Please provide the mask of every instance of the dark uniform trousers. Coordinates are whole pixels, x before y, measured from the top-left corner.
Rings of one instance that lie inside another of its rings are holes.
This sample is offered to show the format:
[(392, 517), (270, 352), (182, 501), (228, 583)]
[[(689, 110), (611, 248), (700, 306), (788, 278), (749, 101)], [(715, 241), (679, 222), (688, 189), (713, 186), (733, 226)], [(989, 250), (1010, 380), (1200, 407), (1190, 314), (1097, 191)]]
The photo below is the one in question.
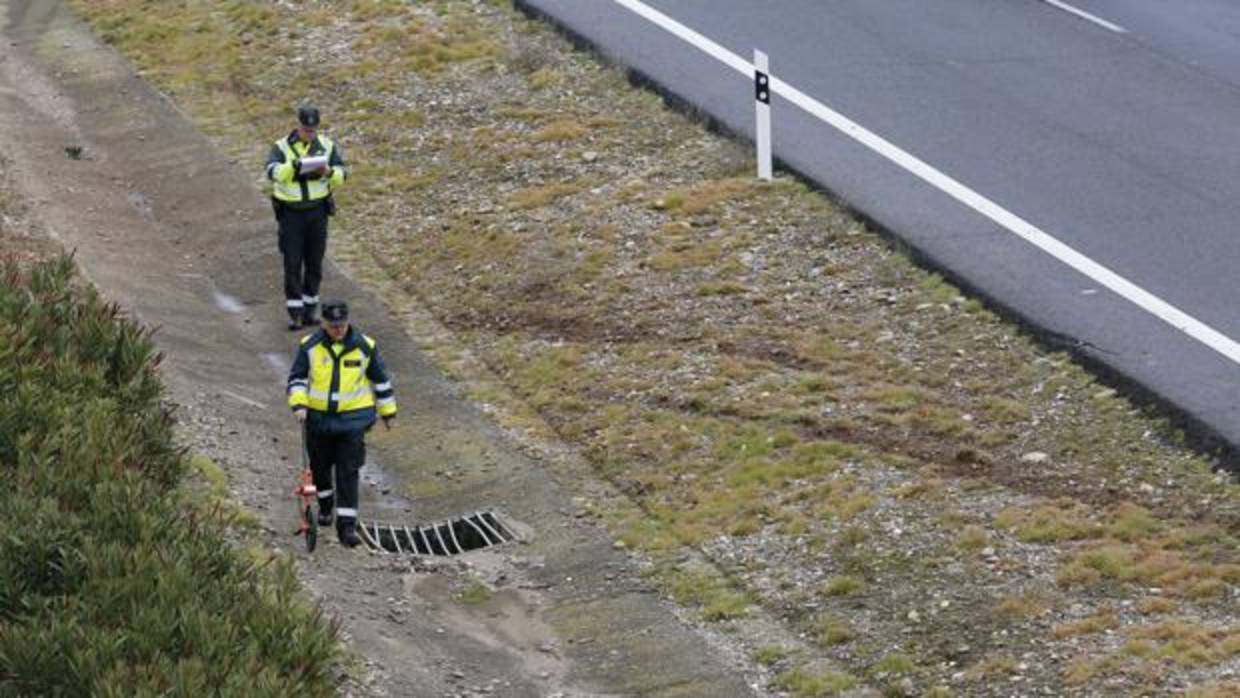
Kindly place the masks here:
[(328, 206), (323, 202), (309, 208), (300, 210), (285, 204), (277, 204), (277, 218), (279, 233), (279, 249), (283, 256), (284, 278), (284, 292), (287, 301), (296, 301), (296, 305), (289, 307), (289, 315), (295, 319), (300, 317), (302, 297), (317, 298), (322, 278), (322, 264), (327, 244), (328, 226)]
[[(310, 463), (314, 484), (320, 494), (319, 503), (321, 510), (328, 511), (332, 510), (332, 495), (323, 496), (323, 493), (333, 493), (336, 507), (354, 512), (358, 509), (359, 485), (359, 472), (365, 460), (364, 431), (359, 430), (339, 433), (320, 433), (308, 430), (307, 441)], [(356, 513), (349, 515), (342, 514), (344, 521), (337, 519), (338, 525), (356, 520)], [(335, 482), (333, 488), (333, 465), (335, 470)]]

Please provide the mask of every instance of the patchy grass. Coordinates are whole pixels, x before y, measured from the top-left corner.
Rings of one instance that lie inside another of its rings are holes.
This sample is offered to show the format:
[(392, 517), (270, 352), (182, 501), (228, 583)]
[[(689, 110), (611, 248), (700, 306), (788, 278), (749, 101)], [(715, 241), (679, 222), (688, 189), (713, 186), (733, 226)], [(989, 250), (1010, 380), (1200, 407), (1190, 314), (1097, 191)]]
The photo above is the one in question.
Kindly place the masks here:
[(1178, 664), (1188, 666), (1214, 665), (1240, 655), (1240, 628), (1217, 628), (1186, 620), (1172, 621), (1134, 628), (1129, 634), (1136, 640), (1148, 642), (1150, 656), (1166, 659)]
[(753, 657), (754, 661), (761, 665), (769, 667), (778, 664), (786, 658), (788, 654), (787, 650), (781, 646), (777, 645), (763, 645), (755, 650)]
[(462, 604), (474, 606), (481, 605), (491, 600), (494, 595), (493, 589), (484, 581), (475, 577), (471, 577), (460, 592), (458, 598)]
[(1000, 512), (995, 521), (997, 526), (1011, 530), (1020, 541), (1028, 543), (1054, 543), (1079, 540), (1092, 537), (1099, 534), (1097, 523), (1091, 519), (1090, 508), (1067, 499), (1053, 504), (1047, 504), (1030, 511), (1010, 508)]
[[(705, 281), (697, 286), (695, 293), (700, 296), (723, 296), (742, 295), (749, 291), (748, 287), (736, 282), (728, 281)], [(813, 384), (807, 383), (805, 387), (808, 390), (818, 390), (823, 384), (821, 379), (806, 379), (815, 381)]]
[(540, 130), (533, 134), (532, 139), (536, 142), (542, 142), (561, 143), (578, 140), (590, 133), (590, 129), (585, 125), (573, 119), (558, 119), (543, 126)]
[(917, 666), (915, 661), (908, 655), (901, 653), (893, 653), (884, 656), (877, 662), (870, 667), (871, 674), (900, 675), (911, 674), (917, 671)]
[(1064, 681), (1068, 686), (1079, 687), (1087, 684), (1097, 678), (1104, 677), (1118, 671), (1123, 661), (1117, 654), (1097, 656), (1087, 656), (1075, 658), (1069, 663), (1064, 672)]
[(1053, 600), (1047, 593), (1034, 589), (1006, 596), (995, 606), (995, 612), (1000, 618), (1015, 619), (1029, 619), (1036, 618), (1044, 614), (1052, 608)]
[(1163, 597), (1148, 597), (1140, 600), (1137, 604), (1138, 611), (1147, 616), (1158, 615), (1166, 615), (1176, 612), (1179, 608), (1179, 604), (1174, 600)]
[(200, 483), (190, 483), (184, 488), (183, 497), (191, 504), (205, 510), (215, 510), (220, 512), (229, 525), (237, 528), (255, 530), (261, 526), (261, 521), (255, 513), (244, 508), (232, 501), (226, 472), (210, 458), (200, 453), (194, 453), (189, 458), (189, 471), (191, 479), (198, 479)]
[(714, 211), (724, 206), (734, 206), (759, 193), (764, 186), (749, 178), (728, 178), (703, 182), (685, 190), (670, 193), (662, 199), (662, 209), (673, 211), (680, 216), (693, 216)]
[(1176, 548), (1180, 539), (1174, 537), (1169, 539), (1157, 539), (1135, 544), (1112, 540), (1099, 541), (1074, 554), (1057, 574), (1057, 582), (1062, 586), (1094, 586), (1106, 583), (1130, 583), (1161, 588), (1162, 593), (1172, 596), (1206, 601), (1225, 598), (1240, 580), (1240, 565), (1230, 562), (1218, 563), (1209, 558), (1197, 557), (1215, 546), (1200, 546), (1195, 554)]
[(1107, 528), (1107, 534), (1123, 542), (1131, 543), (1148, 539), (1160, 531), (1163, 525), (1147, 510), (1139, 506), (1129, 503), (1122, 503), (1116, 512), (1114, 520)]
[(841, 596), (854, 595), (863, 591), (866, 587), (864, 579), (853, 575), (842, 575), (831, 578), (824, 586), (823, 593), (828, 596)]
[(1119, 627), (1120, 621), (1116, 610), (1112, 608), (1105, 608), (1090, 616), (1080, 620), (1057, 625), (1053, 629), (1053, 636), (1057, 639), (1063, 639), (1082, 635), (1093, 634), (1115, 629)]
[(977, 553), (987, 547), (990, 542), (990, 536), (988, 532), (980, 526), (974, 525), (967, 525), (960, 532), (956, 542), (957, 546), (962, 550), (970, 554)]
[(563, 77), (558, 71), (550, 67), (543, 67), (530, 74), (528, 80), (531, 88), (535, 90), (542, 90), (557, 85), (562, 81)]
[[(1140, 625), (1125, 629), (1127, 638), (1120, 648), (1114, 652), (1079, 658), (1069, 664), (1065, 672), (1065, 682), (1074, 686), (1084, 685), (1098, 679), (1123, 675), (1157, 683), (1159, 674), (1179, 668), (1193, 670), (1217, 666), (1232, 660), (1240, 654), (1240, 629), (1213, 626), (1188, 619), (1179, 619), (1156, 624)], [(1201, 690), (1212, 691), (1216, 686), (1207, 683)], [(1158, 672), (1150, 673), (1151, 667), (1159, 667)]]
[(584, 185), (569, 183), (554, 183), (546, 185), (532, 187), (521, 190), (511, 195), (509, 201), (514, 208), (521, 210), (545, 207), (565, 197), (575, 194), (583, 189)]
[(710, 621), (722, 621), (744, 617), (749, 611), (749, 600), (746, 594), (736, 591), (727, 580), (721, 578), (708, 568), (691, 568), (684, 570), (678, 570), (670, 573), (671, 587), (673, 598), (680, 604), (699, 608), (703, 619)]
[(1016, 672), (1018, 664), (1017, 660), (1009, 655), (1001, 653), (992, 653), (987, 655), (968, 669), (964, 674), (964, 678), (971, 682), (999, 681)]
[[(736, 623), (813, 598), (827, 604), (803, 630), (859, 677), (880, 658), (856, 648), (858, 634), (905, 647), (907, 624), (878, 618), (850, 627), (845, 605), (861, 598), (874, 610), (930, 606), (950, 572), (955, 623), (942, 631), (975, 647), (988, 646), (996, 621), (1008, 632), (1005, 651), (966, 668), (967, 676), (1004, 679), (1012, 657), (1106, 634), (1061, 620), (1058, 641), (1046, 617), (1071, 605), (1132, 608), (1151, 624), (1182, 617), (1213, 618), (1212, 628), (1235, 625), (1238, 508), (1236, 484), (1211, 475), (1208, 462), (1177, 447), (1177, 434), (1092, 378), (1066, 355), (1045, 351), (939, 277), (925, 273), (822, 196), (796, 182), (755, 183), (746, 150), (708, 135), (693, 121), (666, 111), (657, 97), (629, 87), (622, 73), (601, 68), (542, 29), (490, 4), (331, 0), (296, 9), (274, 2), (185, 3), (154, 14), (139, 0), (109, 0), (75, 5), (231, 152), (257, 163), (270, 137), (288, 127), (288, 84), (306, 84), (358, 166), (342, 197), (333, 255), (389, 292), (414, 294), (452, 334), (453, 349), (431, 349), (465, 382), (489, 380), (453, 357), (475, 355), (495, 382), (466, 386), (514, 429), (569, 441), (627, 498), (602, 514), (616, 537), (651, 561), (662, 589), (705, 616)], [(1087, 646), (1054, 664), (1042, 692), (1101, 691), (1111, 671), (1128, 671), (1131, 657)], [(346, 40), (349, 51), (300, 66), (262, 50), (271, 30), (294, 24), (289, 44), (311, 52), (329, 36)], [(908, 647), (920, 692), (942, 696), (954, 670), (932, 642)], [(807, 696), (838, 690), (809, 664), (783, 673), (781, 689)], [(1155, 693), (1190, 683), (1177, 671), (1195, 665), (1167, 659), (1168, 675), (1147, 678)], [(673, 572), (688, 548), (724, 569)], [(1171, 640), (1133, 636), (1132, 654), (1165, 652)], [(823, 594), (834, 578), (883, 580), (845, 593)], [(1046, 588), (1016, 586), (1014, 580), (1053, 579)], [(987, 547), (1003, 551), (998, 561), (978, 554)]]
[(856, 687), (858, 683), (856, 677), (845, 673), (833, 671), (817, 673), (798, 668), (781, 674), (775, 681), (775, 687), (780, 690), (787, 691), (798, 698), (806, 698), (837, 695)]
[(856, 630), (844, 619), (830, 615), (825, 615), (817, 622), (817, 638), (820, 644), (827, 647), (846, 644), (856, 638)]

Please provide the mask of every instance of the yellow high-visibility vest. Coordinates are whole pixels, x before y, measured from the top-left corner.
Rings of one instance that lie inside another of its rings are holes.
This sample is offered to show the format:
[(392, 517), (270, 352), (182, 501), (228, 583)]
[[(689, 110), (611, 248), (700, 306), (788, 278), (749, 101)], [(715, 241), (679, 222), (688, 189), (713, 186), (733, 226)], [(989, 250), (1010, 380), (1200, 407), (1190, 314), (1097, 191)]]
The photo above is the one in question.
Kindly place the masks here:
[[(380, 416), (393, 416), (397, 409), (390, 382), (373, 384), (366, 377), (375, 343), (371, 337), (360, 335), (365, 348), (359, 343), (349, 349), (343, 344), (326, 339), (308, 347), (309, 370), (305, 379), (290, 383), (288, 401), (290, 408), (305, 407), (323, 413), (341, 413), (376, 407)], [(317, 335), (311, 335), (302, 339), (303, 346)], [(375, 393), (384, 396), (377, 399)]]
[(284, 155), (284, 162), (269, 166), (268, 175), (272, 182), (272, 196), (278, 200), (293, 203), (311, 202), (324, 199), (331, 194), (333, 188), (342, 184), (345, 180), (346, 172), (343, 166), (334, 166), (331, 176), (314, 179), (299, 176), (293, 165), (295, 159), (317, 156), (326, 156), (330, 162), (335, 145), (327, 136), (319, 136), (310, 144), (297, 140), (291, 143), (289, 138), (279, 139), (275, 144)]

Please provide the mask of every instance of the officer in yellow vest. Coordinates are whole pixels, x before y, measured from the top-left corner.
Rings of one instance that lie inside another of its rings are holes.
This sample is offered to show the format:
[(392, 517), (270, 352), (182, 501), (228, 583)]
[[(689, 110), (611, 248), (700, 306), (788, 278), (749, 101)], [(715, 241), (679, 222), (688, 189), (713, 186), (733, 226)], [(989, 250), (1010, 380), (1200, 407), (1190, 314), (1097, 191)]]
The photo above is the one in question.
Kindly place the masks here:
[(364, 434), (376, 422), (376, 412), (388, 429), (397, 411), (392, 384), (374, 340), (349, 325), (347, 305), (342, 301), (332, 300), (323, 303), (322, 328), (302, 340), (288, 378), (288, 403), (306, 431), (310, 464), (319, 500), (318, 524), (326, 527), (333, 522), (333, 506), (339, 541), (351, 548), (360, 542), (357, 532), (359, 471), (365, 460)]
[(315, 106), (304, 105), (297, 110), (298, 127), (286, 137), (276, 141), (269, 151), (265, 174), (272, 184), (272, 202), (279, 230), (279, 248), (283, 256), (285, 298), (290, 330), (316, 325), (323, 260), (328, 237), (328, 217), (336, 212), (332, 191), (346, 180), (347, 172), (340, 148), (324, 135), (319, 134), (320, 112)]

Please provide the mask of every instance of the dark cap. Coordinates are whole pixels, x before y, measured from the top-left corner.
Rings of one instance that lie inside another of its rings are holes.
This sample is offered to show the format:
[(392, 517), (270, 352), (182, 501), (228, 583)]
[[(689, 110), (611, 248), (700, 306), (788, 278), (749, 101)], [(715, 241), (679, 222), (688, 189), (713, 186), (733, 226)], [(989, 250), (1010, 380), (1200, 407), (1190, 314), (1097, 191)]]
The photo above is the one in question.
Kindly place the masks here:
[(320, 123), (320, 113), (317, 107), (310, 105), (301, 105), (297, 111), (297, 116), (298, 122), (301, 126), (311, 128), (317, 128)]
[(349, 320), (349, 310), (347, 304), (341, 300), (326, 300), (322, 305), (322, 316), (324, 320), (328, 322), (343, 322)]

